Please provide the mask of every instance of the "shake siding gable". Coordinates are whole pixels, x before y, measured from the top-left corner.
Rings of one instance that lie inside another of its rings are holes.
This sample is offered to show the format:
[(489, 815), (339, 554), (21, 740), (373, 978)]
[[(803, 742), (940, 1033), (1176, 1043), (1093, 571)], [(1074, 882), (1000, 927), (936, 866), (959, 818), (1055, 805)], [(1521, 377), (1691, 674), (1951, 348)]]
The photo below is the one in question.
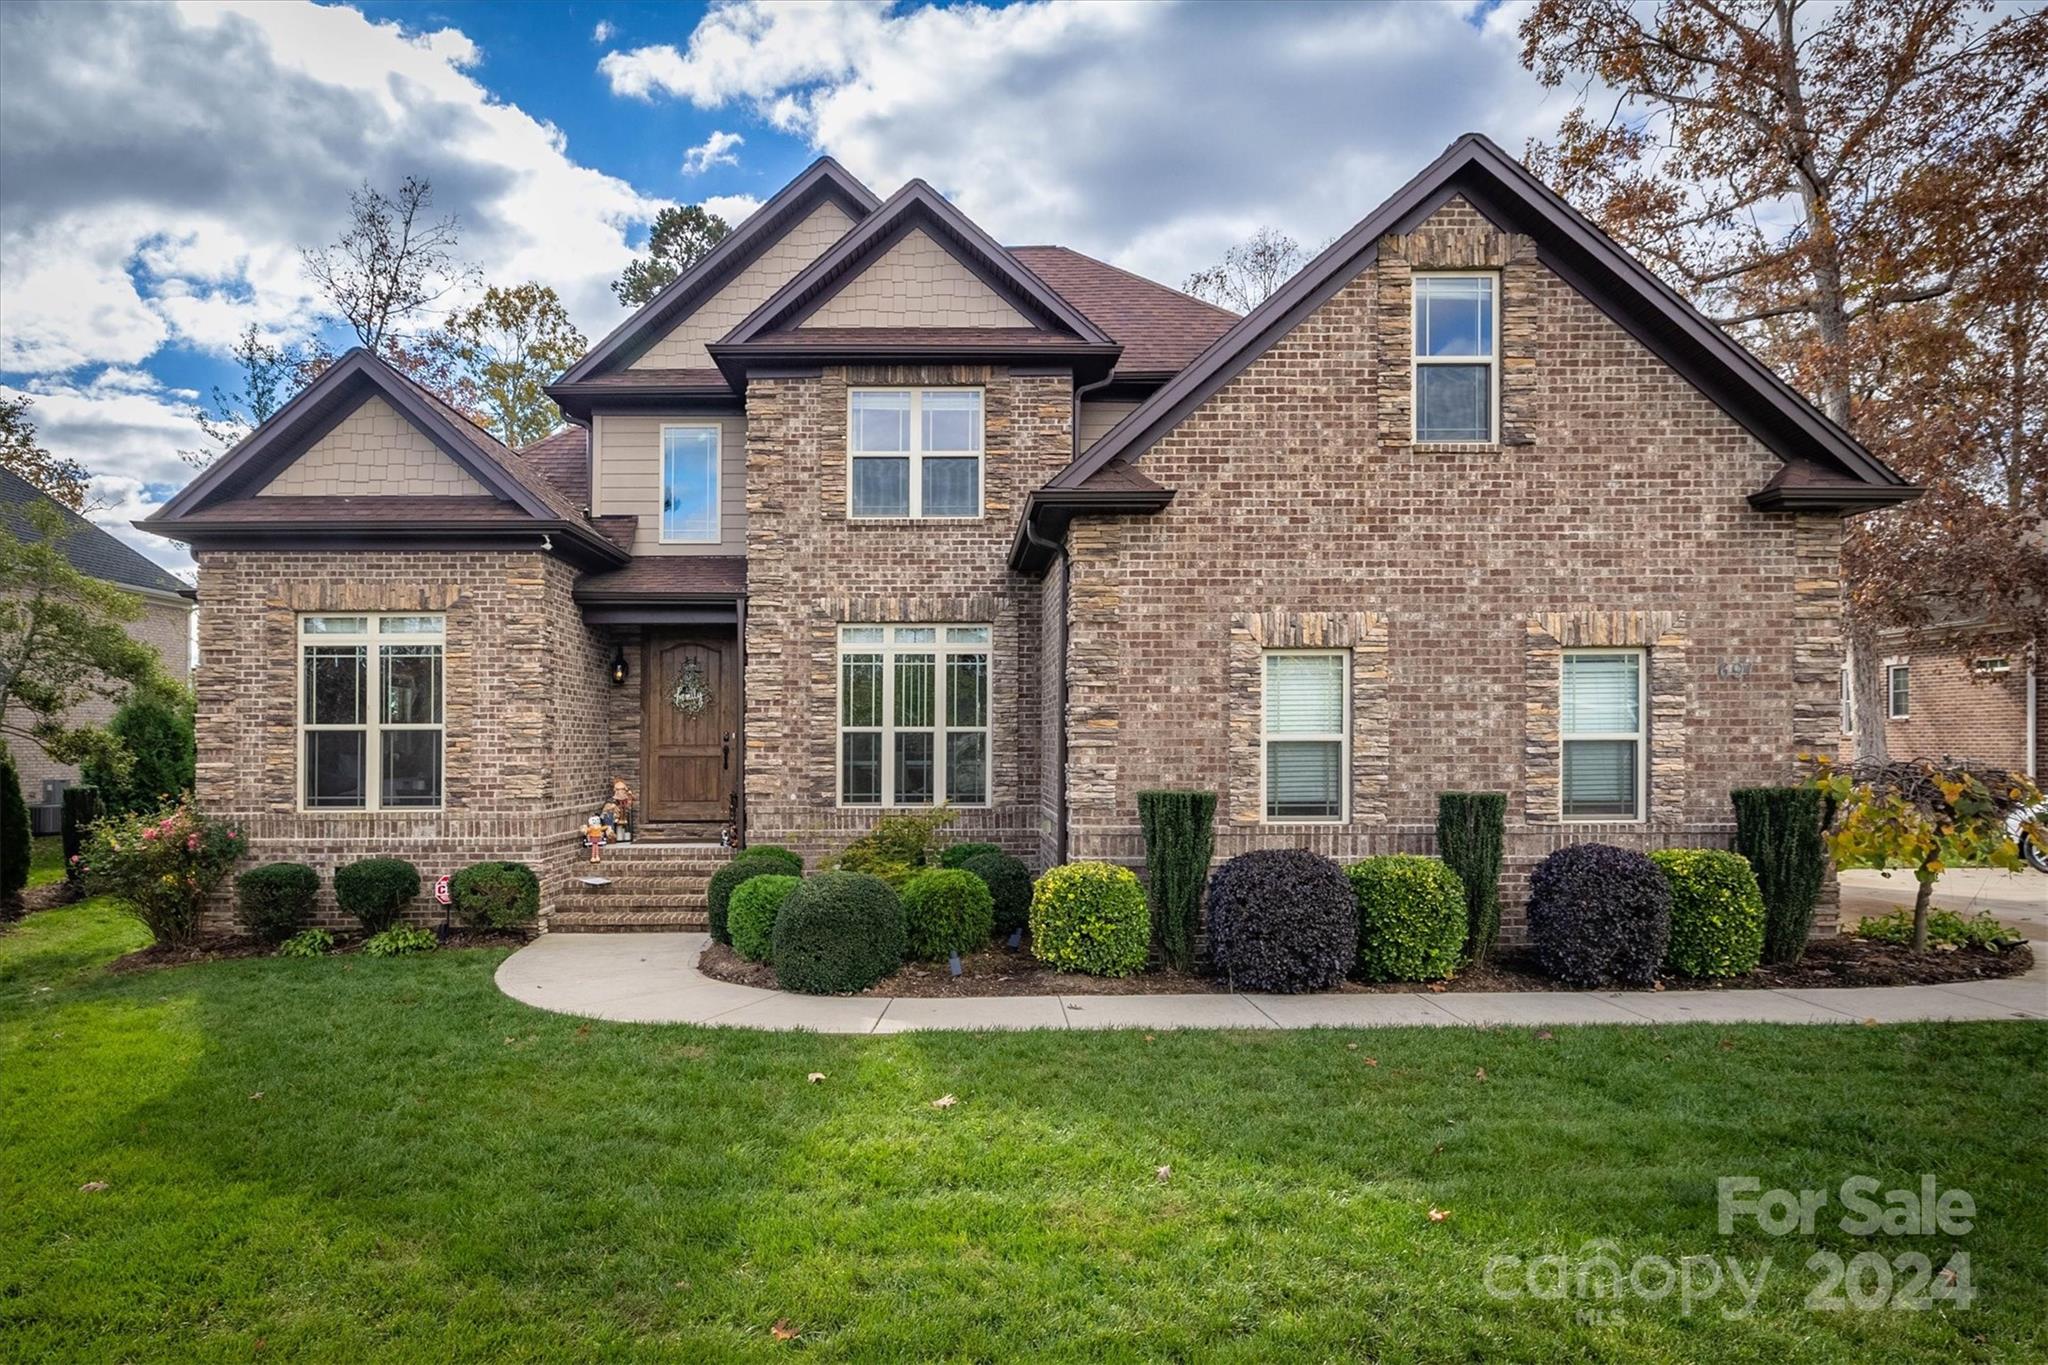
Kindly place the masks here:
[(923, 230), (913, 230), (897, 242), (801, 322), (799, 328), (826, 327), (875, 328), (900, 327), (962, 327), (1025, 328), (1033, 325), (994, 290)]
[(373, 394), (257, 491), (259, 496), (490, 496), (489, 491), (452, 460), (428, 437), (381, 397)]

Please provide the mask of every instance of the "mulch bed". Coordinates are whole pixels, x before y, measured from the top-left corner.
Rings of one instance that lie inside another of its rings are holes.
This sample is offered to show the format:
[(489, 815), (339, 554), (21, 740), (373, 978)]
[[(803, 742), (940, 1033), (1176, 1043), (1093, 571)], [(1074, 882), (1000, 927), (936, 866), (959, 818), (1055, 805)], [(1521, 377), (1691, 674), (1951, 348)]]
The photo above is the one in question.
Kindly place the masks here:
[[(202, 936), (187, 945), (154, 945), (124, 955), (108, 965), (108, 971), (123, 974), (206, 962), (272, 956), (276, 948), (249, 937), (216, 934)], [(441, 950), (522, 946), (534, 937), (529, 932), (455, 929), (440, 943)], [(327, 956), (357, 953), (361, 948), (361, 938), (339, 938)]]
[[(1713, 981), (1673, 978), (1658, 982), (1657, 991), (1895, 986), (1993, 979), (2024, 974), (2033, 964), (2032, 948), (2023, 945), (1996, 952), (1976, 947), (1916, 954), (1904, 947), (1846, 937), (1813, 942), (1797, 965), (1762, 967), (1742, 977)], [(1231, 988), (1221, 979), (1156, 968), (1131, 978), (1102, 978), (1054, 972), (1024, 950), (999, 945), (963, 958), (963, 976), (953, 978), (944, 963), (909, 963), (862, 994), (919, 998), (1044, 995), (1121, 995), (1225, 993)], [(1346, 981), (1328, 993), (1435, 993), (1560, 991), (1572, 989), (1538, 972), (1528, 954), (1510, 948), (1482, 967), (1469, 968), (1448, 982), (1364, 984)], [(772, 967), (743, 960), (729, 946), (709, 943), (698, 962), (699, 970), (712, 979), (766, 989), (780, 988)]]

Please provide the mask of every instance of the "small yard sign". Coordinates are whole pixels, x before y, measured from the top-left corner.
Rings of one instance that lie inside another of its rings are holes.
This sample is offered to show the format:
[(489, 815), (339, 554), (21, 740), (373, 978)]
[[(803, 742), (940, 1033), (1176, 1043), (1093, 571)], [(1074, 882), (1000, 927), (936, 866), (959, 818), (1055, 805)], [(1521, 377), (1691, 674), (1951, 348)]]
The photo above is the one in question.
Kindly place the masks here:
[(437, 903), (444, 906), (450, 905), (452, 900), (450, 888), (451, 876), (444, 874), (437, 878), (434, 885), (434, 895)]

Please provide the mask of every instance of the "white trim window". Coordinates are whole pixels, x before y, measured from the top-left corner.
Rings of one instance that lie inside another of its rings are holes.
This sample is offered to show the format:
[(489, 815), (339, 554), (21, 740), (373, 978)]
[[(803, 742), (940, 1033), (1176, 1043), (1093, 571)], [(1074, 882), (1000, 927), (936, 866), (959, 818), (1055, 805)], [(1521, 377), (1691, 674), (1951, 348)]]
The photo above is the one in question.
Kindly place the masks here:
[(1415, 441), (1438, 443), (1492, 443), (1498, 440), (1499, 375), (1498, 352), (1499, 277), (1491, 272), (1416, 273), (1412, 278), (1413, 421)]
[(1853, 735), (1855, 731), (1855, 711), (1853, 677), (1853, 671), (1850, 665), (1844, 664), (1840, 673), (1840, 732), (1845, 735)]
[(854, 389), (849, 391), (849, 517), (856, 518), (979, 519), (982, 515), (984, 396), (979, 388), (955, 389)]
[(1563, 657), (1561, 683), (1562, 815), (1565, 820), (1636, 821), (1643, 819), (1645, 802), (1645, 652), (1638, 649), (1586, 649), (1567, 651)]
[(838, 784), (841, 806), (913, 807), (937, 805), (981, 806), (989, 803), (991, 628), (986, 625), (845, 625), (840, 630)]
[(1263, 655), (1261, 753), (1263, 819), (1269, 823), (1341, 823), (1348, 818), (1350, 701), (1350, 655), (1343, 651), (1268, 650)]
[(445, 617), (421, 614), (318, 614), (299, 617), (299, 792), (303, 810), (365, 811), (438, 809), (442, 806), (445, 739), (444, 659)]
[(1893, 662), (1886, 665), (1887, 715), (1890, 720), (1905, 720), (1910, 718), (1910, 667), (1908, 662)]
[(662, 505), (659, 541), (665, 544), (715, 544), (721, 541), (721, 430), (716, 424), (664, 424), (661, 428), (662, 462)]

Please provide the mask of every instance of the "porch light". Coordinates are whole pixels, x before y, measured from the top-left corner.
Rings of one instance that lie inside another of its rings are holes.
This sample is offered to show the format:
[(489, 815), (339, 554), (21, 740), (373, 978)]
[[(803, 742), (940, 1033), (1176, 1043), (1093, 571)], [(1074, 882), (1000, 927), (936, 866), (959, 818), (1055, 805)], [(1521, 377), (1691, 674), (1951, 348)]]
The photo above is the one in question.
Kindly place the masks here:
[(608, 672), (611, 683), (614, 687), (623, 687), (628, 680), (629, 668), (622, 644), (615, 645), (615, 652), (609, 665)]

